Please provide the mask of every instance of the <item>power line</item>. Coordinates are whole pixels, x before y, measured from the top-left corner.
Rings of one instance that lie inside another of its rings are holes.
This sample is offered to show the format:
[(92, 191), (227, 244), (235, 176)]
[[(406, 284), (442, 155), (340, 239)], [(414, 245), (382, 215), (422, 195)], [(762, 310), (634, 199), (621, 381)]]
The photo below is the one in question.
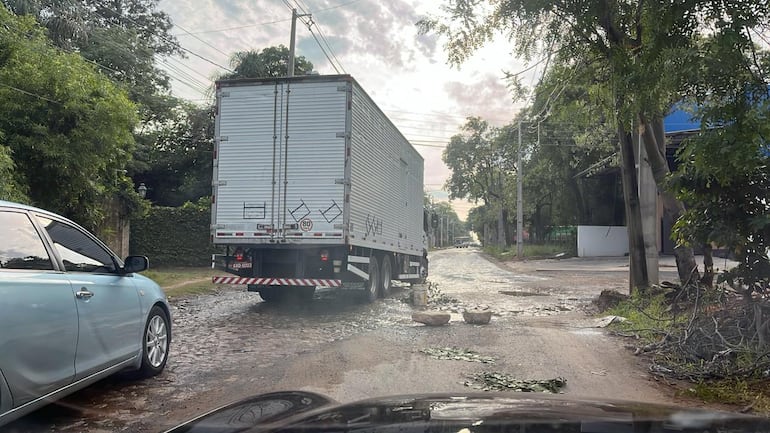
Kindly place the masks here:
[[(312, 20), (312, 17), (307, 20), (303, 17), (299, 17), (302, 22), (310, 32), (322, 52), (327, 59), (334, 70), (338, 75), (341, 68), (344, 73), (344, 68), (339, 61), (325, 38), (324, 39), (326, 43), (326, 49), (324, 46), (318, 36), (312, 27), (315, 23), (319, 35), (323, 38), (321, 30), (317, 23)], [(293, 0), (296, 6), (302, 14), (300, 15), (310, 16), (310, 14), (300, 2), (302, 0)], [(296, 9), (287, 0), (283, 0), (283, 3), (291, 10)], [(332, 58), (336, 59), (337, 64)]]
[(332, 49), (327, 39), (323, 33), (321, 28), (318, 24), (318, 23), (313, 21), (311, 17), (311, 23), (315, 23), (317, 29), (319, 34), (329, 50), (329, 51), (336, 61), (344, 73), (347, 73), (341, 63)]
[(206, 95), (205, 91), (203, 91), (197, 87), (189, 83), (174, 76), (170, 76), (171, 79), (175, 80), (180, 83), (189, 87), (204, 96)]
[[(270, 21), (253, 24), (230, 27), (226, 28), (205, 30), (175, 34), (174, 36), (182, 36), (191, 35), (189, 36), (212, 33), (217, 33), (256, 27), (278, 24), (291, 21), (291, 19), (280, 19), (278, 20)], [(310, 13), (316, 14), (340, 8), (360, 1), (362, 0), (354, 0), (352, 1), (312, 11)]]
[[(477, 116), (467, 116), (447, 113), (435, 111), (425, 112), (420, 112), (406, 111), (395, 109), (382, 108), (383, 111), (393, 113), (412, 114), (422, 116), (431, 117), (435, 117), (439, 116), (459, 119), (466, 120), (470, 117), (479, 117)], [(501, 118), (482, 118), (482, 120), (500, 121), (501, 122), (508, 121), (512, 121), (512, 118), (503, 119)], [(422, 121), (415, 119), (410, 119), (416, 122), (422, 122)]]
[(81, 55), (81, 56), (85, 61), (101, 68), (117, 74), (122, 74), (123, 72), (106, 66), (85, 57)]
[(2, 86), (8, 88), (26, 95), (30, 96), (49, 102), (55, 103), (61, 105), (61, 102), (54, 100), (48, 98), (35, 93), (24, 90), (7, 84), (1, 83), (0, 82), (0, 86)]
[(336, 9), (356, 3), (362, 0), (353, 0), (348, 2), (325, 8), (314, 11), (311, 11), (311, 13), (319, 13), (327, 11)]
[[(173, 45), (186, 52), (226, 71), (233, 73), (234, 71), (211, 60), (184, 47), (179, 43), (171, 39), (164, 35), (160, 34), (156, 34), (158, 37), (168, 43)], [(115, 13), (117, 17), (123, 18), (133, 23), (139, 27), (142, 26), (129, 16), (124, 16), (119, 12), (105, 5), (101, 5), (105, 8), (110, 10)], [(111, 19), (110, 18), (101, 13), (99, 10), (96, 10), (96, 14), (97, 13), (107, 20)]]
[(180, 25), (175, 23), (176, 27), (177, 27), (197, 40), (208, 46), (226, 57), (229, 57), (229, 55), (223, 51), (207, 42), (195, 35), (191, 33)]
[[(239, 30), (243, 29), (269, 25), (282, 23), (287, 22), (292, 20), (290, 19), (282, 19), (278, 20), (260, 23), (255, 24), (232, 27), (220, 29), (208, 30), (193, 32), (186, 32), (186, 34), (191, 36), (202, 34), (214, 33), (225, 32), (235, 30)], [(177, 34), (173, 36), (184, 36), (185, 34)]]
[(319, 35), (325, 44), (327, 48), (331, 55), (337, 63), (344, 73), (346, 73), (345, 69), (337, 57), (328, 41), (323, 32), (319, 24), (313, 20), (312, 15), (304, 0), (294, 0), (295, 4), (297, 4), (303, 12), (305, 14), (309, 16), (309, 22), (307, 25), (312, 35), (312, 29), (311, 27), (314, 23)]
[(199, 81), (194, 77), (182, 70), (178, 67), (164, 60), (163, 62), (170, 71), (177, 75), (170, 75), (170, 77), (176, 80), (185, 84), (194, 89), (200, 93), (205, 96), (206, 94), (206, 90), (209, 86), (209, 85)]
[[(164, 62), (175, 61), (178, 65), (187, 69), (198, 76), (206, 80), (200, 83), (204, 85), (204, 87), (208, 87), (211, 83), (212, 80), (211, 77), (205, 75), (196, 69), (177, 59), (173, 57), (163, 57), (159, 56), (160, 60)], [(196, 79), (197, 82), (201, 80)]]

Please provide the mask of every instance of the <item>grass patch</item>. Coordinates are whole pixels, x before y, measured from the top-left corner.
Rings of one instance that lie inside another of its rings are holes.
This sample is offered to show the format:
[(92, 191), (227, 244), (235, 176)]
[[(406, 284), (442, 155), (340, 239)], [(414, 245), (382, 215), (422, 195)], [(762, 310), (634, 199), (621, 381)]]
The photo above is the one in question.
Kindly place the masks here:
[(770, 380), (730, 380), (726, 380), (703, 382), (695, 384), (686, 391), (686, 395), (696, 397), (706, 402), (726, 404), (738, 406), (742, 408), (749, 408), (753, 412), (765, 415), (770, 415), (770, 395), (768, 392), (770, 385)]
[[(573, 255), (569, 248), (560, 244), (544, 244), (540, 245), (536, 244), (525, 244), (522, 251), (525, 258), (535, 258), (552, 257), (563, 252), (568, 256)], [(517, 255), (517, 250), (515, 245), (504, 249), (497, 246), (487, 246), (483, 248), (484, 252), (494, 257), (499, 260), (509, 260), (515, 258)]]
[[(651, 345), (655, 348), (649, 352), (653, 364), (667, 368), (672, 377), (688, 380), (692, 384), (679, 392), (689, 397), (694, 397), (708, 403), (726, 404), (766, 415), (770, 414), (770, 382), (763, 367), (748, 376), (739, 371), (751, 371), (751, 367), (756, 367), (762, 355), (746, 348), (733, 347), (724, 359), (718, 359), (709, 352), (704, 352), (699, 360), (692, 352), (697, 349), (706, 350), (708, 344), (712, 344), (709, 328), (701, 329), (701, 323), (710, 324), (713, 316), (698, 317), (689, 309), (679, 310), (678, 314), (673, 313), (665, 293), (649, 291), (644, 294), (638, 293), (601, 314), (612, 315), (625, 317), (627, 321), (614, 323), (608, 327), (620, 335), (635, 336), (639, 338), (639, 346)], [(700, 334), (690, 332), (687, 347), (683, 347), (682, 334), (688, 326), (692, 330), (700, 329)], [(707, 294), (702, 297), (700, 308), (712, 305), (711, 296)], [(667, 340), (662, 338), (667, 335), (671, 338)]]
[(142, 275), (152, 279), (163, 288), (167, 296), (171, 298), (187, 295), (203, 294), (212, 292), (216, 287), (211, 281), (211, 277), (222, 273), (221, 272), (207, 267), (203, 268), (182, 268), (177, 267), (173, 268), (158, 268), (152, 269), (142, 272)]
[(633, 333), (648, 342), (658, 340), (665, 331), (678, 323), (678, 319), (671, 314), (664, 294), (652, 295), (635, 292), (633, 296), (601, 314), (606, 315), (612, 315), (624, 317), (627, 321), (610, 324), (612, 330), (628, 333)]

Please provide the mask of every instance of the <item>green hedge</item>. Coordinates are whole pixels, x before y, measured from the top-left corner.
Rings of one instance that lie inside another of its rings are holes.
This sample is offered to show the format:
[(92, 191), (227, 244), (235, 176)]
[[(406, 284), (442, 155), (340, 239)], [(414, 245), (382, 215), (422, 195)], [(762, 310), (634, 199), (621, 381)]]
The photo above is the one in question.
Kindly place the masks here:
[(210, 209), (203, 199), (197, 203), (187, 203), (181, 207), (151, 207), (146, 216), (131, 220), (130, 253), (147, 256), (152, 267), (188, 266), (206, 266), (211, 264), (211, 254), (216, 251), (210, 243)]

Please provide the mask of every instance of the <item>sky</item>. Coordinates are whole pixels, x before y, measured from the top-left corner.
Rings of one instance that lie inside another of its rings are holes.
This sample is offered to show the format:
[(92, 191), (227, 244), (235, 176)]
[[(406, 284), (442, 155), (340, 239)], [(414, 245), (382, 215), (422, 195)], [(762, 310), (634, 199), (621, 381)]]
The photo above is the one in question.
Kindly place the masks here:
[[(289, 46), (291, 19), (290, 5), (311, 13), (315, 38), (303, 23), (297, 22), (296, 55), (305, 57), (313, 63), (317, 72), (323, 74), (345, 73), (353, 76), (425, 159), (425, 190), (438, 201), (447, 201), (444, 185), (451, 173), (441, 159), (442, 149), (469, 116), (479, 116), (496, 126), (507, 124), (523, 105), (512, 100), (504, 79), (504, 70), (515, 73), (526, 70), (528, 65), (511, 54), (511, 43), (501, 36), (483, 47), (459, 67), (448, 66), (443, 40), (435, 35), (419, 35), (416, 22), (423, 17), (440, 14), (443, 0), (161, 0), (158, 7), (170, 15), (174, 27), (171, 31), (188, 53), (185, 59), (173, 58), (160, 62), (172, 77), (172, 89), (175, 95), (203, 103), (210, 97), (213, 80), (229, 66), (229, 59), (233, 52), (260, 49), (281, 44)], [(452, 206), (463, 221), (473, 204), (463, 200), (453, 200)], [(525, 85), (541, 72), (536, 66), (521, 77)]]

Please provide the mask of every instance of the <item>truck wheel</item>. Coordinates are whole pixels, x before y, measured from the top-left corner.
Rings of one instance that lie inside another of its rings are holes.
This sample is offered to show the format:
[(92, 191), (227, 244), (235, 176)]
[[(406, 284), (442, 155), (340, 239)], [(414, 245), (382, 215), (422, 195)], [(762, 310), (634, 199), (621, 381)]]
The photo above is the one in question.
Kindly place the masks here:
[(365, 290), (366, 300), (369, 302), (373, 302), (377, 299), (379, 292), (380, 280), (379, 267), (377, 260), (375, 256), (371, 256), (370, 259), (368, 268), (369, 278), (365, 285)]
[(388, 254), (382, 257), (382, 262), (380, 270), (381, 276), (381, 281), (380, 294), (383, 298), (388, 296), (391, 294), (392, 284), (392, 273), (391, 260)]

